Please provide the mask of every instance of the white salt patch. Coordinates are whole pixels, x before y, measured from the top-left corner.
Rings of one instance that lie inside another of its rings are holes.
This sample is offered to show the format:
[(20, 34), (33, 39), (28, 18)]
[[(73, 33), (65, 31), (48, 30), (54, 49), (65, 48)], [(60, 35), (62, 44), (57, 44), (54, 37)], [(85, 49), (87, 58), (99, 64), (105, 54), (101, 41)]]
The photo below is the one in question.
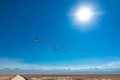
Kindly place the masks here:
[(10, 80), (25, 80), (24, 77), (20, 76), (21, 75), (17, 75), (12, 79)]

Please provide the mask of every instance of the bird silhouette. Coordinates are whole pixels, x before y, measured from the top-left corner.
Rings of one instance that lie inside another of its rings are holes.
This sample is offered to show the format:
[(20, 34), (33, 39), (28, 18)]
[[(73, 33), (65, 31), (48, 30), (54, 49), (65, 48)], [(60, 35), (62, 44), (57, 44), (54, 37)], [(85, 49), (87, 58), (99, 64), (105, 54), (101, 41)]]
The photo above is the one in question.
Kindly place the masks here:
[(39, 43), (39, 39), (40, 38), (36, 37), (35, 42), (38, 43)]

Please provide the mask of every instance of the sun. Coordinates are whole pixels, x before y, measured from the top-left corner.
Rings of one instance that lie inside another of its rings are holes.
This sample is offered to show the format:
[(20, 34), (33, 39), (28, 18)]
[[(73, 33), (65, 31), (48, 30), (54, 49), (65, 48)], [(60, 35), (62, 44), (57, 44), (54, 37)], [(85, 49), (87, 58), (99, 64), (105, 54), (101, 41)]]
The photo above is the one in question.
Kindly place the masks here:
[(76, 11), (74, 14), (74, 16), (77, 22), (78, 21), (79, 23), (79, 21), (82, 22), (87, 22), (91, 20), (93, 16), (93, 12), (94, 13), (90, 7), (83, 7), (77, 10)]
[(91, 22), (94, 18), (95, 17), (95, 13), (94, 9), (90, 6), (81, 6), (77, 8), (76, 8), (72, 14), (74, 21), (78, 24), (87, 24)]
[(70, 14), (69, 12), (69, 17), (71, 24), (72, 22), (72, 27), (73, 27), (82, 32), (88, 32), (93, 30), (94, 29), (99, 27), (99, 21), (100, 21), (102, 16), (104, 13), (99, 4), (96, 4), (98, 3), (87, 1), (89, 2), (84, 1), (86, 2), (78, 2), (74, 5), (73, 6), (71, 9)]
[(70, 13), (70, 18), (72, 25), (72, 26), (81, 31), (84, 32), (94, 30), (92, 29), (97, 28), (97, 26), (99, 22), (98, 23), (100, 16), (101, 18), (102, 13), (101, 8), (100, 10), (99, 5), (92, 3), (88, 3), (86, 2), (82, 3), (82, 2), (77, 4), (72, 8), (72, 9)]

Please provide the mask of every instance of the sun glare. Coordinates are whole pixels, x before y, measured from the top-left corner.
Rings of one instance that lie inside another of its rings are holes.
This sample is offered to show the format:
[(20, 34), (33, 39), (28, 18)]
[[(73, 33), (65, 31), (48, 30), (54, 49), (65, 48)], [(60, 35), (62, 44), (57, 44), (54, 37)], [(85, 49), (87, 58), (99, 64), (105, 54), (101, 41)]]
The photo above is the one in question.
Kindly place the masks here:
[(93, 13), (91, 9), (92, 8), (84, 7), (79, 9), (75, 12), (74, 17), (75, 17), (77, 21), (86, 22), (87, 22), (92, 19), (93, 15)]
[(102, 13), (99, 7), (100, 6), (92, 3), (79, 3), (72, 8), (72, 12), (70, 13), (70, 17), (74, 26), (75, 27), (80, 30), (83, 31), (88, 31), (93, 29), (98, 26), (95, 25), (97, 25), (99, 20), (98, 20), (100, 16)]

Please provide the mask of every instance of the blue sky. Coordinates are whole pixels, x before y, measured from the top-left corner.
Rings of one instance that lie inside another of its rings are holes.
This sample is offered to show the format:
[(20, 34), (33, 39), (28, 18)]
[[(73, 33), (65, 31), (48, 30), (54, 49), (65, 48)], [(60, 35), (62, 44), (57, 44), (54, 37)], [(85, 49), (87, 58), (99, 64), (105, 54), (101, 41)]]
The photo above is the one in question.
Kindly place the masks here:
[[(104, 64), (115, 63), (113, 66), (117, 65), (117, 68), (120, 67), (120, 35), (120, 22), (119, 24), (120, 18), (120, 9), (119, 11), (120, 5), (119, 6), (120, 2), (119, 0), (89, 0), (89, 2), (94, 4), (98, 6), (100, 10), (104, 12), (105, 13), (100, 16), (98, 16), (97, 20), (97, 24), (91, 26), (93, 26), (97, 27), (90, 31), (86, 31), (84, 32), (76, 28), (77, 27), (73, 24), (69, 14), (71, 13), (71, 11), (75, 6), (78, 3), (86, 2), (86, 0), (0, 0), (0, 65), (5, 65), (1, 68), (11, 68), (11, 65), (6, 65), (11, 63), (18, 64), (20, 63), (20, 67), (16, 65), (16, 69), (17, 67), (21, 68), (21, 65), (42, 65), (54, 67), (58, 66), (71, 67), (71, 68), (76, 66), (89, 66), (89, 65), (93, 66), (106, 65)], [(39, 39), (39, 43), (35, 43), (35, 39), (37, 36)], [(64, 48), (64, 52), (60, 50), (61, 46), (65, 47)], [(80, 50), (83, 50), (83, 54), (80, 54)], [(56, 47), (56, 49), (53, 49), (54, 44)], [(29, 67), (30, 68), (32, 66), (28, 66), (27, 68)]]

